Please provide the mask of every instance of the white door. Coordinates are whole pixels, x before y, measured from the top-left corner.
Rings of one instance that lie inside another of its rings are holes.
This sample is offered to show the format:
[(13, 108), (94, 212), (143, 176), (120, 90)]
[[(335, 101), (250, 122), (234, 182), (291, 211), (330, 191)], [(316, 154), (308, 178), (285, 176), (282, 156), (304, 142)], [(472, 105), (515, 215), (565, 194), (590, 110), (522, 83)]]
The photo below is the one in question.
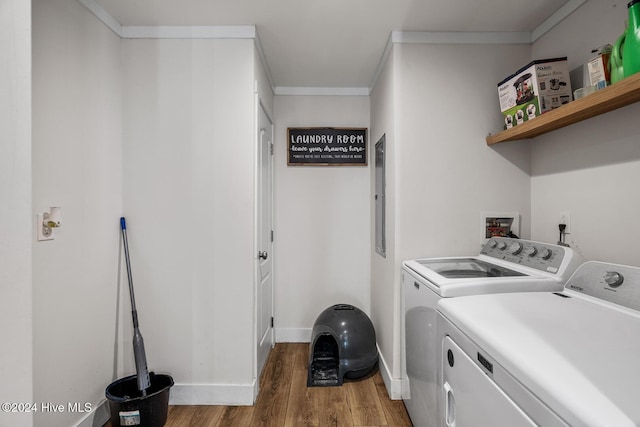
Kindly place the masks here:
[(274, 341), (272, 320), (273, 312), (273, 278), (272, 269), (273, 265), (272, 198), (272, 158), (273, 148), (272, 139), (273, 125), (260, 102), (258, 108), (258, 152), (257, 237), (258, 252), (256, 257), (258, 265), (257, 270), (256, 320), (257, 336), (257, 376), (258, 380)]

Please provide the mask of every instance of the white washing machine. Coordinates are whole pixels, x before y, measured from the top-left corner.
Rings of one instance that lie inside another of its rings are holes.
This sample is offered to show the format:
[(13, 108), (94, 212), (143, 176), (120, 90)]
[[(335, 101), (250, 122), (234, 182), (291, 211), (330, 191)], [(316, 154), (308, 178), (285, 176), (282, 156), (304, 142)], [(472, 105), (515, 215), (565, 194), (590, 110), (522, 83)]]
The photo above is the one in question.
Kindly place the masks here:
[(438, 331), (443, 340), (441, 397), (442, 415), (441, 425), (452, 427), (516, 427), (520, 426), (625, 427), (640, 427), (640, 268), (588, 261), (570, 278), (562, 292), (520, 293), (472, 296), (440, 301), (438, 305)]
[(478, 256), (438, 258), (412, 260), (403, 262), (403, 341), (404, 355), (402, 398), (415, 427), (435, 427), (439, 418), (437, 400), (438, 389), (437, 364), (441, 348), (441, 340), (436, 338), (436, 305), (441, 298), (457, 297), (468, 295), (504, 292), (543, 291), (562, 290), (565, 281), (584, 260), (570, 248), (566, 247), (524, 240), (504, 238), (492, 238), (485, 245)]

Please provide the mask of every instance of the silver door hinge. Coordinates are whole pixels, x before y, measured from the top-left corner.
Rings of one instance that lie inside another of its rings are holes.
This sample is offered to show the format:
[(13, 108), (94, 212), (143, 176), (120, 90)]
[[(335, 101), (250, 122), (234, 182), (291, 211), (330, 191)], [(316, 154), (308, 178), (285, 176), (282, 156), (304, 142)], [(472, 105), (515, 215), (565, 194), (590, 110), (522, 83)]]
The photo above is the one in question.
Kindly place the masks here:
[(274, 318), (272, 315), (271, 320), (271, 328), (275, 327), (274, 326)]
[(271, 230), (271, 242), (275, 241), (274, 240), (274, 232), (275, 231)]
[(270, 145), (270, 155), (273, 155), (274, 153), (274, 145), (272, 142)]

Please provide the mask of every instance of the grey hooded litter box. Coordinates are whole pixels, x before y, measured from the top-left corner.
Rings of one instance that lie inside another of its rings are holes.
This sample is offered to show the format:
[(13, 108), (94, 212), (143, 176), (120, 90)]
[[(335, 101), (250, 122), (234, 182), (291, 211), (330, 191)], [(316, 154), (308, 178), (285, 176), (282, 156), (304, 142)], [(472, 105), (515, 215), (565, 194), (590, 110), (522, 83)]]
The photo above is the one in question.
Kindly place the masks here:
[(361, 378), (371, 372), (378, 360), (375, 331), (372, 323), (368, 316), (360, 309), (351, 305), (343, 304), (338, 304), (324, 310), (317, 319), (313, 327), (310, 348), (307, 386), (338, 386), (342, 385), (344, 377), (351, 379)]

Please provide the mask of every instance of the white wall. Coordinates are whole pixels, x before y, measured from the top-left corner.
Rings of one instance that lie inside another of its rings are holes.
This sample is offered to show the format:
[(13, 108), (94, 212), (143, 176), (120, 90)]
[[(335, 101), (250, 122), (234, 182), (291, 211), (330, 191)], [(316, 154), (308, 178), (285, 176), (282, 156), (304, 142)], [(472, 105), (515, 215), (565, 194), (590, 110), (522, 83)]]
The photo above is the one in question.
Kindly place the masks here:
[[(253, 397), (254, 365), (254, 164), (254, 42), (247, 40), (123, 40), (124, 84), (124, 211), (127, 215), (138, 310), (150, 368), (171, 373), (177, 385), (172, 390), (172, 401), (182, 403), (251, 403)], [(132, 371), (129, 335), (125, 334), (125, 371)]]
[[(127, 219), (139, 316), (150, 369), (172, 374), (177, 385), (172, 389), (172, 403), (252, 403), (255, 390), (254, 291), (254, 168), (255, 164), (254, 83), (256, 79), (268, 111), (272, 111), (272, 94), (256, 54), (253, 40), (121, 40), (75, 0), (36, 1), (34, 9), (34, 213), (56, 204), (63, 207), (63, 225), (53, 242), (34, 243), (34, 354), (35, 397), (41, 401), (97, 403), (104, 398), (104, 388), (114, 379), (134, 373), (128, 289), (120, 245), (119, 217), (124, 214)], [(69, 425), (78, 421), (82, 414), (37, 415), (39, 424)]]
[[(70, 402), (90, 403), (94, 406), (104, 398), (104, 388), (115, 378), (113, 349), (116, 330), (115, 310), (118, 273), (119, 236), (118, 221), (122, 206), (121, 93), (120, 40), (75, 0), (38, 0), (33, 2), (33, 217), (51, 206), (62, 206), (62, 227), (55, 232), (55, 241), (33, 242), (34, 401), (66, 404)], [(77, 423), (85, 414), (68, 412), (53, 414), (40, 411), (35, 417), (37, 425), (68, 426)]]
[[(121, 211), (121, 133), (120, 62), (119, 39), (75, 1), (34, 1), (34, 40), (33, 177), (33, 216), (51, 206), (62, 206), (64, 227), (56, 232), (56, 240), (34, 243), (33, 255), (34, 299), (34, 396), (37, 401), (97, 403), (104, 399), (104, 388), (115, 378), (113, 347), (115, 336), (115, 301), (117, 281), (118, 237), (118, 217)], [(67, 425), (83, 417), (79, 413), (49, 414), (41, 412), (35, 416), (38, 424)], [(74, 387), (60, 387), (71, 383)]]
[[(627, 16), (627, 0), (609, 0), (605, 1), (587, 0), (585, 3), (539, 39), (532, 46), (532, 59), (538, 59), (567, 56), (570, 70), (587, 63), (594, 55), (591, 51), (608, 43), (613, 45), (617, 39), (625, 31)], [(598, 25), (589, 25), (596, 22)]]
[[(399, 311), (396, 306), (400, 302), (395, 288), (396, 238), (396, 200), (397, 164), (396, 133), (395, 129), (397, 104), (396, 98), (395, 61), (395, 51), (392, 50), (370, 95), (371, 109), (371, 139), (373, 148), (383, 135), (385, 136), (385, 194), (386, 198), (385, 217), (386, 256), (382, 257), (375, 250), (375, 245), (370, 245), (371, 269), (371, 317), (376, 329), (376, 336), (380, 350), (381, 363), (379, 364), (385, 382), (393, 397), (396, 397), (391, 383), (393, 362), (399, 355), (394, 345), (395, 327), (399, 320)], [(372, 149), (370, 182), (371, 194), (375, 194), (375, 154)], [(375, 240), (375, 200), (370, 202), (371, 221), (370, 234)]]
[[(392, 187), (395, 210), (395, 227), (390, 227), (389, 241), (395, 242), (395, 256), (391, 259), (375, 262), (376, 275), (393, 279), (385, 283), (375, 278), (372, 293), (383, 295), (373, 297), (372, 314), (377, 323), (376, 327), (384, 331), (379, 337), (380, 348), (393, 378), (400, 377), (400, 303), (401, 299), (400, 268), (403, 260), (420, 257), (478, 254), (482, 239), (480, 221), (482, 211), (517, 211), (521, 214), (522, 237), (527, 237), (530, 223), (529, 149), (525, 142), (497, 148), (486, 146), (485, 137), (501, 121), (496, 94), (497, 81), (530, 59), (530, 47), (518, 45), (455, 45), (395, 44), (389, 61), (393, 63), (393, 89), (384, 74), (377, 84), (383, 86), (379, 95), (377, 86), (372, 95), (372, 117), (382, 116), (392, 129), (393, 139), (387, 150), (395, 169), (388, 181)], [(376, 127), (376, 137), (385, 131)], [(393, 108), (387, 106), (388, 101), (395, 103)]]
[[(116, 300), (119, 244), (118, 221), (122, 206), (122, 182), (120, 40), (74, 0), (41, 0), (33, 3), (33, 216), (53, 206), (62, 206), (62, 228), (55, 231), (55, 240), (33, 243), (34, 401), (66, 404), (70, 402), (90, 403), (95, 408), (104, 398), (104, 389), (115, 377), (113, 348), (116, 330)], [(85, 414), (69, 412), (53, 414), (40, 411), (35, 417), (37, 425), (67, 426), (78, 422)]]
[[(0, 68), (0, 269), (0, 284), (2, 291), (0, 303), (0, 329), (2, 336), (2, 349), (0, 353), (0, 400), (12, 402), (34, 402), (33, 390), (32, 359), (33, 348), (31, 246), (33, 224), (31, 207), (31, 3), (23, 0), (8, 0), (0, 3), (0, 48), (3, 58)], [(0, 425), (27, 427), (33, 425), (33, 416), (28, 413), (10, 413), (0, 412)]]
[[(362, 96), (275, 96), (274, 182), (275, 190), (274, 225), (275, 229), (274, 252), (276, 341), (310, 341), (312, 325), (320, 313), (333, 304), (348, 303), (357, 306), (368, 314), (370, 310), (370, 250), (371, 244), (369, 206), (371, 196), (369, 166), (287, 166), (287, 127), (369, 127), (369, 97)], [(368, 150), (372, 150), (373, 142), (369, 140)]]
[[(635, 104), (539, 137), (529, 142), (532, 148), (531, 181), (532, 213), (532, 239), (557, 242), (559, 213), (569, 210), (571, 221), (571, 234), (566, 240), (586, 258), (640, 266), (637, 243), (640, 239), (640, 226), (637, 221), (640, 205), (637, 184), (640, 180), (640, 146), (638, 142), (637, 121), (640, 114), (640, 104)], [(534, 57), (541, 58), (559, 55), (568, 56), (572, 68), (584, 63), (593, 56), (589, 50), (607, 43), (613, 44), (623, 30), (627, 14), (626, 1), (614, 0), (604, 2), (590, 0), (532, 46)], [(598, 22), (598, 25), (584, 26), (588, 22)]]
[(502, 147), (488, 147), (485, 140), (487, 133), (496, 130), (491, 125), (503, 123), (499, 112), (496, 87), (499, 80), (520, 65), (527, 62), (530, 56), (529, 47), (524, 45), (452, 45), (398, 44), (397, 48), (398, 72), (398, 106), (396, 130), (397, 146), (398, 201), (397, 234), (400, 260), (424, 256), (443, 256), (478, 253), (482, 242), (481, 211), (520, 211), (523, 238), (527, 236), (530, 222), (529, 209), (529, 148), (525, 141)]

